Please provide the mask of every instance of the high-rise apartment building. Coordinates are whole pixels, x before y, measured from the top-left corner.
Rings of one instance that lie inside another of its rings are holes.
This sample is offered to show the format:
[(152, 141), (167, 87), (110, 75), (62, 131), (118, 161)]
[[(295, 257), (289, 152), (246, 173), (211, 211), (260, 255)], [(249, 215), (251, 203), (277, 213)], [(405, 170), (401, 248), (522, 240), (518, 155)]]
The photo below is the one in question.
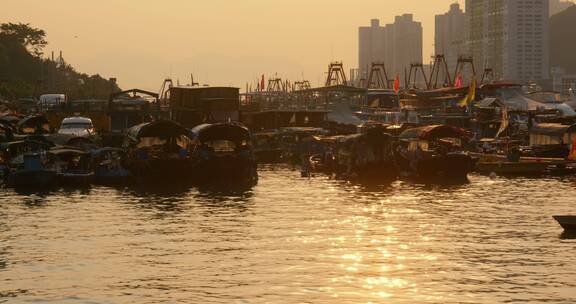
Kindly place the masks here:
[(421, 22), (414, 22), (412, 14), (406, 14), (395, 17), (395, 22), (382, 27), (377, 19), (372, 19), (370, 27), (359, 27), (359, 77), (366, 79), (370, 70), (372, 63), (384, 63), (390, 76), (398, 73), (403, 74), (405, 69), (409, 69), (411, 63), (422, 63), (423, 49), (423, 32)]
[(454, 73), (459, 55), (460, 56), (468, 54), (466, 47), (466, 16), (458, 3), (455, 3), (450, 6), (450, 10), (446, 13), (435, 17), (435, 44), (434, 46), (436, 55), (444, 55), (447, 62), (450, 73)]
[(423, 31), (422, 24), (413, 20), (413, 14), (403, 14), (405, 15), (395, 17), (395, 23), (387, 26), (392, 27), (391, 33), (392, 39), (390, 42), (393, 46), (393, 54), (391, 62), (389, 62), (387, 67), (392, 74), (402, 74), (405, 69), (410, 69), (410, 64), (415, 63), (422, 63), (423, 57)]
[(358, 78), (365, 79), (373, 62), (384, 62), (386, 53), (385, 48), (386, 42), (385, 27), (381, 27), (378, 19), (372, 19), (370, 27), (359, 27), (359, 53)]
[(504, 79), (518, 81), (524, 83), (549, 79), (549, 0), (466, 0), (466, 9), (468, 28), (468, 47), (474, 59), (477, 69), (492, 68), (496, 79)]

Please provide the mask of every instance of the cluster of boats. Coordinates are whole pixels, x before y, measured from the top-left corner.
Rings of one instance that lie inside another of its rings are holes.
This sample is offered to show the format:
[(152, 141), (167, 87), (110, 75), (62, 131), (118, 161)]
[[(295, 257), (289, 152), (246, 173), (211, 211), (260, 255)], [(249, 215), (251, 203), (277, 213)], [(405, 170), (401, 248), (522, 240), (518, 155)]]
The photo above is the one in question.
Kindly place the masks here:
[(466, 180), (470, 172), (504, 175), (522, 175), (531, 176), (547, 174), (572, 174), (576, 172), (569, 145), (563, 145), (565, 149), (558, 149), (559, 144), (543, 145), (522, 145), (520, 141), (509, 139), (494, 140), (476, 139), (473, 133), (465, 129), (448, 125), (428, 125), (422, 126), (407, 123), (398, 125), (375, 125), (356, 134), (331, 136), (327, 131), (320, 128), (284, 128), (274, 133), (268, 132), (255, 134), (255, 150), (257, 159), (261, 162), (281, 161), (301, 164), (303, 176), (313, 173), (323, 173), (347, 179), (369, 181), (374, 182), (408, 176), (429, 181), (447, 181)]
[(73, 128), (65, 125), (71, 121), (87, 121), (79, 118), (65, 119), (62, 125), (68, 132), (52, 132), (48, 129), (46, 120), (41, 114), (33, 117), (18, 119), (14, 116), (0, 118), (0, 174), (5, 185), (11, 187), (85, 186), (94, 183), (114, 184), (118, 183), (188, 181), (195, 183), (220, 182), (231, 182), (251, 185), (257, 182), (258, 176), (251, 135), (248, 129), (239, 123), (221, 123), (200, 125), (193, 129), (188, 129), (173, 121), (167, 120), (158, 120), (137, 125), (124, 132), (121, 147), (106, 147), (101, 144), (102, 140), (98, 135), (88, 132), (69, 132)]

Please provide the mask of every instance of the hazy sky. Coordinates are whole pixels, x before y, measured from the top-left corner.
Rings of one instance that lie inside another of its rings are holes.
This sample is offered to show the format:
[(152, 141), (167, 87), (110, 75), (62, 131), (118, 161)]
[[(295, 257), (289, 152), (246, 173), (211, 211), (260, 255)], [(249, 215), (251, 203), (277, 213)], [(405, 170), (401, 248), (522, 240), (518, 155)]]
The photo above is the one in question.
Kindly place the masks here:
[(433, 52), (434, 15), (446, 12), (453, 0), (220, 0), (162, 0), (0, 0), (0, 22), (23, 22), (47, 30), (50, 50), (63, 50), (65, 60), (82, 72), (100, 74), (105, 77), (116, 77), (123, 88), (137, 87), (157, 91), (166, 77), (180, 80), (181, 84), (190, 83), (190, 73), (194, 73), (196, 80), (213, 85), (232, 85), (244, 88), (247, 81), (253, 81), (262, 74), (297, 80), (303, 77), (316, 86), (325, 76), (327, 66), (331, 60), (343, 61), (347, 71), (357, 65), (358, 27), (369, 24), (371, 18), (380, 18), (382, 23), (392, 23), (395, 15), (413, 12), (416, 20), (422, 22), (424, 27), (424, 55), (427, 59)]

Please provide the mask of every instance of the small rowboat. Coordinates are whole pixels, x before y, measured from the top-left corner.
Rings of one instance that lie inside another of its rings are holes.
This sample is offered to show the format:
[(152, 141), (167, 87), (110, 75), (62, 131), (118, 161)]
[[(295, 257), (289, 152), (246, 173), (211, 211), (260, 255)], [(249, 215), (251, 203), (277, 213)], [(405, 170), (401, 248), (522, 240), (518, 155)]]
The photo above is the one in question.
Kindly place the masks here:
[(565, 231), (576, 232), (576, 216), (553, 216), (553, 217), (562, 227)]

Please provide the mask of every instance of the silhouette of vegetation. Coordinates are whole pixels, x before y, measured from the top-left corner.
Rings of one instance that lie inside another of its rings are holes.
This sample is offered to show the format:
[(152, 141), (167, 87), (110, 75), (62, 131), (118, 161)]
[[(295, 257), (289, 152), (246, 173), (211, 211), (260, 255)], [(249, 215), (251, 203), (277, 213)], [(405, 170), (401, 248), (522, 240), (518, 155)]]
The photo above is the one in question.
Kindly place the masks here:
[(33, 98), (46, 93), (65, 93), (72, 99), (86, 99), (91, 98), (106, 99), (112, 91), (120, 90), (115, 82), (104, 78), (99, 75), (90, 75), (78, 72), (61, 58), (55, 60), (43, 58), (45, 48), (48, 44), (45, 31), (26, 24), (5, 23), (0, 25), (0, 99), (15, 100), (19, 98)]

